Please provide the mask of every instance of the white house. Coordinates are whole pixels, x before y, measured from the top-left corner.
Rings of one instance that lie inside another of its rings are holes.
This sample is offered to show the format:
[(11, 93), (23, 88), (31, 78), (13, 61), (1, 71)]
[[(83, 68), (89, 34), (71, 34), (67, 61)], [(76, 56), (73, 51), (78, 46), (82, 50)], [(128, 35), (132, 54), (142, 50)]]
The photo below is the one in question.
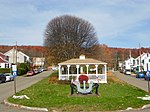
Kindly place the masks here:
[(40, 67), (44, 66), (45, 62), (45, 58), (43, 57), (33, 57), (32, 63), (33, 61), (33, 66)]
[(28, 56), (22, 52), (21, 51), (17, 51), (17, 50), (13, 48), (13, 49), (10, 50), (3, 54), (9, 57), (8, 60), (9, 63), (17, 63), (15, 62), (19, 63), (23, 63), (31, 61), (29, 60), (29, 56)]
[(122, 70), (123, 68), (123, 61), (119, 61), (118, 66), (119, 64), (119, 70)]
[(142, 54), (135, 59), (135, 68), (137, 68), (137, 71), (140, 71), (138, 72), (143, 71), (147, 71), (147, 68), (149, 68), (150, 70), (149, 66), (146, 65), (149, 64), (149, 60), (150, 54), (148, 53), (144, 53)]
[(132, 57), (130, 57), (130, 58), (124, 61), (123, 65), (123, 69), (128, 70), (130, 69), (131, 70), (135, 64), (135, 59)]
[(142, 60), (144, 71), (150, 70), (150, 56), (146, 58), (147, 59)]

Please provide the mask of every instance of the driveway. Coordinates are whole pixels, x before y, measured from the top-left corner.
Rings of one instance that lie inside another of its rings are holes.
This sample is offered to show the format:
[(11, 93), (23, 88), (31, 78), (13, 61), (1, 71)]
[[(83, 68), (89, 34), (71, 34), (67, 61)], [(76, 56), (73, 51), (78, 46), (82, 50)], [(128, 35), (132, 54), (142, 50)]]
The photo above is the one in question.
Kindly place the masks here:
[[(0, 112), (32, 112), (34, 111), (29, 111), (22, 109), (21, 109), (14, 107), (10, 107), (3, 104), (4, 99), (5, 99), (14, 94), (14, 81), (9, 82), (0, 84)], [(16, 79), (16, 91), (18, 92), (30, 86), (43, 79), (44, 78), (48, 77), (52, 72), (53, 71), (45, 71), (41, 73), (31, 77), (24, 77), (18, 76)]]

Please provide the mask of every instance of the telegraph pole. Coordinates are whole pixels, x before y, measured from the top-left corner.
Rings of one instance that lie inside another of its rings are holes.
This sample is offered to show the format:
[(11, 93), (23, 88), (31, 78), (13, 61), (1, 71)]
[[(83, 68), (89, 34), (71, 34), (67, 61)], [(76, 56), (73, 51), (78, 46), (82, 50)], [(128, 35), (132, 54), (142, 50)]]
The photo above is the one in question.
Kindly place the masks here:
[[(16, 53), (15, 57), (16, 55), (15, 59), (16, 58), (15, 62), (16, 68), (16, 72), (15, 70), (16, 74), (14, 75), (17, 75), (17, 40), (16, 42), (16, 46), (15, 47)], [(16, 76), (14, 76), (14, 91), (16, 95)]]
[(139, 51), (140, 57), (139, 66), (140, 66), (139, 70), (141, 73), (142, 69), (141, 58), (141, 47), (139, 42)]

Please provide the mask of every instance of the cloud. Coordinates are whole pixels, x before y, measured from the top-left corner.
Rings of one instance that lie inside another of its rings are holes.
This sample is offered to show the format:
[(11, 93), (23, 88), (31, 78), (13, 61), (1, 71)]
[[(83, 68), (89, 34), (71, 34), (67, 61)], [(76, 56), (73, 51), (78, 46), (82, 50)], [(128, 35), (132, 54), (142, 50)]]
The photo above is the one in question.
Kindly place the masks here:
[[(37, 45), (35, 44), (43, 45), (43, 34), (47, 24), (53, 18), (64, 14), (68, 14), (77, 16), (82, 18), (90, 22), (94, 27), (97, 33), (100, 43), (108, 44), (110, 46), (119, 46), (123, 45), (124, 47), (133, 46), (133, 47), (137, 44), (132, 42), (129, 43), (129, 39), (133, 41), (135, 40), (142, 41), (142, 37), (147, 39), (147, 41), (150, 41), (147, 37), (149, 37), (149, 31), (145, 32), (146, 29), (148, 29), (149, 25), (150, 14), (149, 16), (150, 10), (150, 1), (146, 0), (95, 0), (93, 3), (93, 0), (82, 0), (84, 1), (79, 0), (73, 1), (75, 0), (53, 0), (49, 1), (41, 0), (10, 0), (0, 1), (0, 8), (1, 6), (0, 15), (0, 22), (1, 26), (0, 27), (0, 32), (1, 44), (8, 38), (12, 38), (12, 41), (17, 40), (22, 44), (32, 44)], [(3, 38), (5, 35), (6, 39)], [(144, 43), (148, 44), (145, 41)]]
[[(130, 32), (130, 34), (125, 34), (131, 30), (139, 28), (141, 30), (141, 34), (144, 34), (147, 38), (149, 35), (149, 33), (145, 33), (140, 27), (136, 27), (138, 26), (150, 18), (149, 14), (150, 12), (149, 3), (143, 3), (141, 4), (133, 2), (132, 4), (134, 4), (133, 6), (127, 3), (120, 6), (112, 6), (115, 7), (110, 9), (112, 10), (107, 10), (106, 12), (107, 6), (104, 10), (103, 8), (104, 11), (99, 11), (99, 13), (95, 12), (90, 12), (88, 13), (92, 13), (92, 17), (90, 16), (86, 17), (89, 19), (92, 19), (90, 20), (94, 22), (93, 23), (98, 33), (98, 37), (100, 38), (100, 42), (104, 42), (109, 44), (111, 46), (117, 46), (117, 44), (122, 45), (124, 45), (120, 43), (127, 43), (126, 46), (129, 46), (130, 44), (129, 40), (131, 40), (135, 41), (132, 39), (136, 38), (136, 40), (142, 41), (142, 38), (138, 38), (140, 37), (138, 36), (131, 34), (136, 32)], [(124, 42), (124, 38), (129, 38), (125, 41)], [(131, 42), (132, 45), (130, 46), (134, 47), (132, 46), (138, 43), (136, 43), (132, 44)], [(109, 40), (111, 40), (116, 40), (113, 42)], [(118, 40), (122, 40), (122, 42), (117, 40), (120, 39)], [(120, 8), (121, 6), (122, 8), (121, 10)], [(131, 9), (129, 10), (125, 10), (128, 9)], [(125, 7), (126, 9), (123, 9)], [(118, 10), (118, 11), (115, 10), (119, 9)], [(96, 17), (96, 19), (93, 18)], [(135, 36), (137, 37), (132, 37)], [(147, 41), (149, 40), (148, 38)], [(116, 3), (115, 5), (117, 5)], [(148, 46), (148, 43), (147, 44)]]

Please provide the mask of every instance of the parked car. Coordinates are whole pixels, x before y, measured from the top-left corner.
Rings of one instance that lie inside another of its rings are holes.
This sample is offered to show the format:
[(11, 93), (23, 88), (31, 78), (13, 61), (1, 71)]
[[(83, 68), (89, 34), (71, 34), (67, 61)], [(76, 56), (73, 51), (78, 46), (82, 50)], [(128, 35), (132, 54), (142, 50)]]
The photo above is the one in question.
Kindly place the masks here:
[(44, 67), (40, 67), (42, 68), (39, 68), (41, 72), (46, 71), (46, 68)]
[(44, 67), (42, 67), (40, 68), (44, 71), (46, 71), (48, 70)]
[(58, 67), (52, 67), (52, 69), (53, 71), (58, 70)]
[(33, 76), (35, 74), (33, 70), (29, 71), (28, 71), (26, 75), (27, 76)]
[(139, 72), (138, 74), (137, 72), (136, 78), (145, 78), (145, 74), (143, 72)]
[(6, 76), (4, 74), (0, 73), (0, 83), (6, 82)]
[(43, 72), (42, 68), (38, 68), (38, 71), (39, 73)]
[(38, 74), (39, 73), (38, 69), (35, 69), (33, 70), (35, 74)]
[(131, 70), (130, 69), (126, 69), (125, 72), (126, 75), (131, 75)]
[(123, 69), (120, 69), (120, 73), (123, 73)]
[(13, 77), (11, 73), (6, 73), (4, 74), (6, 77), (6, 82), (14, 80), (13, 79)]

